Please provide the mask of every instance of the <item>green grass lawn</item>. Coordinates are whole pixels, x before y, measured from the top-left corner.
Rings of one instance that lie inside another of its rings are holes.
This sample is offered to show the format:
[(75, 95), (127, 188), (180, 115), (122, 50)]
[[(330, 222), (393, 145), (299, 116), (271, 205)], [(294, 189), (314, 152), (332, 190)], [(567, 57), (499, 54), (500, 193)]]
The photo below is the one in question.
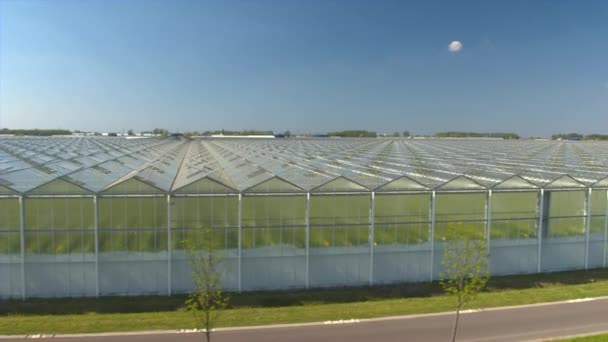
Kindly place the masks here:
[(563, 340), (555, 341), (556, 342), (607, 342), (608, 340), (608, 334), (603, 334), (599, 335), (590, 336), (575, 338)]
[[(231, 301), (231, 307), (222, 314), (219, 326), (239, 326), (318, 321), (448, 311), (453, 309), (454, 299), (443, 294), (437, 283), (422, 283), (379, 287), (341, 288), (318, 290), (280, 291), (234, 294)], [(168, 297), (123, 297), (68, 299), (35, 299), (23, 301), (0, 302), (0, 334), (61, 333), (74, 333), (168, 329), (187, 329), (193, 327), (192, 315), (183, 308), (184, 296)], [(601, 296), (608, 294), (608, 270), (591, 270), (537, 275), (498, 277), (492, 279), (486, 292), (481, 294), (469, 307), (482, 308), (563, 300), (577, 298)]]

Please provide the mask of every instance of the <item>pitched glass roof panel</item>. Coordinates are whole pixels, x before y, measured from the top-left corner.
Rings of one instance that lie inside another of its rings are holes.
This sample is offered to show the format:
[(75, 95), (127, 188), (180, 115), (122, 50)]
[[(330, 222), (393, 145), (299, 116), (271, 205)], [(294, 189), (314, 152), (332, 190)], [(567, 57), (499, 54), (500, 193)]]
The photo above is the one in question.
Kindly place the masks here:
[(486, 188), (478, 183), (464, 176), (459, 176), (436, 188), (437, 191), (447, 191), (468, 190), (485, 190)]
[(365, 187), (341, 176), (324, 184), (321, 185), (313, 190), (313, 192), (352, 192), (369, 191)]
[(7, 187), (0, 185), (0, 195), (15, 195), (18, 193)]
[(550, 189), (571, 188), (584, 188), (586, 185), (582, 183), (571, 177), (567, 175), (566, 175), (556, 179), (550, 183), (545, 186), (545, 188)]
[(38, 186), (50, 181), (56, 177), (49, 173), (41, 171), (35, 168), (29, 168), (25, 169), (3, 174), (2, 177), (5, 180), (12, 183), (11, 188), (21, 193), (24, 193)]
[(492, 188), (498, 190), (507, 190), (528, 189), (536, 189), (539, 187), (534, 184), (519, 176), (513, 176), (493, 186)]
[(249, 193), (292, 193), (303, 192), (303, 189), (293, 184), (281, 179), (277, 177), (272, 178), (267, 180), (250, 188), (245, 190), (244, 192)]
[(608, 177), (605, 178), (599, 181), (592, 185), (592, 187), (597, 188), (608, 188)]
[(379, 192), (402, 191), (423, 191), (429, 188), (405, 176), (402, 176), (383, 185), (379, 187), (374, 191)]
[(80, 186), (62, 179), (56, 179), (49, 182), (29, 191), (27, 195), (85, 195), (93, 193), (85, 189)]
[(176, 190), (175, 189), (175, 193), (180, 194), (225, 194), (238, 192), (236, 190), (229, 187), (223, 184), (216, 180), (212, 179), (208, 177), (205, 177)]
[(107, 195), (123, 195), (136, 194), (161, 194), (164, 192), (162, 190), (139, 179), (135, 178), (130, 178), (130, 179), (112, 186), (102, 191), (101, 193)]

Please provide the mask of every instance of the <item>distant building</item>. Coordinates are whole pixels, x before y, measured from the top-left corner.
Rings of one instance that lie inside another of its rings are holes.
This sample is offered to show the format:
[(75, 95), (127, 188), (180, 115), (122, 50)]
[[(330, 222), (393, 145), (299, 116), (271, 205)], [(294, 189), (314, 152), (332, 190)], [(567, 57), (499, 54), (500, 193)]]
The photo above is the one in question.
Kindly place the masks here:
[(271, 139), (276, 137), (273, 135), (228, 135), (218, 134), (214, 134), (209, 137), (214, 138), (259, 138), (257, 139), (264, 138), (269, 138)]

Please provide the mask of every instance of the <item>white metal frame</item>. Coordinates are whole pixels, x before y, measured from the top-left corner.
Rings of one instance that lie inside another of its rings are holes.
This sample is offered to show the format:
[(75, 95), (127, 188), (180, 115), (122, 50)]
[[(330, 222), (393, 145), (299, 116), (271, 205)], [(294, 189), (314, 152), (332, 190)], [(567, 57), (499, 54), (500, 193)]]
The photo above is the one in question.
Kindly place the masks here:
[(604, 233), (603, 254), (603, 261), (602, 265), (605, 269), (606, 265), (606, 258), (608, 239), (608, 190), (606, 190), (606, 201), (604, 227)]
[(434, 279), (434, 257), (435, 251), (434, 244), (435, 222), (435, 214), (436, 192), (432, 190), (430, 201), (431, 201), (430, 206), (430, 214), (429, 212), (430, 218), (429, 234), (430, 248), (430, 281), (432, 282)]
[(539, 193), (538, 216), (537, 238), (538, 242), (537, 261), (537, 273), (541, 273), (542, 244), (543, 224), (545, 212), (544, 214), (544, 189), (540, 189)]
[(588, 188), (586, 192), (585, 201), (585, 223), (584, 227), (585, 231), (585, 245), (584, 268), (588, 270), (589, 259), (589, 255), (590, 233), (591, 209), (592, 201), (592, 189)]
[(98, 297), (100, 296), (100, 280), (99, 273), (100, 275), (99, 268), (99, 233), (98, 204), (98, 200), (97, 196), (93, 196), (94, 214), (94, 227), (95, 261), (95, 276), (96, 280), (95, 289), (95, 296)]
[(171, 222), (171, 195), (167, 193), (167, 280), (167, 295), (170, 296), (172, 295), (172, 245)]
[(374, 236), (375, 214), (375, 192), (371, 192), (370, 208), (370, 212), (369, 217), (370, 217), (369, 240), (370, 249), (369, 262), (369, 285), (372, 286), (374, 282), (373, 273), (374, 265), (374, 246), (375, 240)]
[(305, 232), (305, 286), (308, 289), (310, 285), (310, 202), (311, 204), (310, 197), (310, 192), (307, 192), (306, 197), (306, 213), (305, 221), (306, 225)]
[(26, 282), (25, 259), (25, 226), (24, 203), (24, 196), (19, 196), (19, 206), (20, 228), (20, 244), (21, 266), (21, 276), (22, 274), (21, 283), (21, 287), (22, 299), (25, 300), (27, 296), (26, 289)]
[(492, 190), (488, 190), (486, 197), (485, 214), (485, 231), (484, 231), (486, 242), (486, 252), (489, 256), (490, 255), (491, 249), (490, 245), (491, 241), (491, 221), (492, 199)]
[(242, 292), (242, 193), (239, 193), (238, 196), (238, 249), (237, 256), (238, 260), (237, 263), (237, 288), (239, 293)]

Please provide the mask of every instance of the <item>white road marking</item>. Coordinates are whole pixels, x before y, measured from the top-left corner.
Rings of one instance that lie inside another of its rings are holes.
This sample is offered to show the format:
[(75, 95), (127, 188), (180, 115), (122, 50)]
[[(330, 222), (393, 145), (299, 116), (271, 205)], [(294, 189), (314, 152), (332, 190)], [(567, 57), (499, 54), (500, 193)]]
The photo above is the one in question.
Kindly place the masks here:
[(572, 303), (585, 302), (597, 300), (599, 298), (580, 298), (582, 299), (578, 299), (568, 300), (567, 303)]
[(481, 309), (469, 309), (465, 310), (461, 310), (460, 314), (476, 313), (481, 311)]
[(351, 319), (347, 320), (340, 320), (326, 321), (322, 323), (325, 325), (344, 324), (349, 324), (360, 323), (360, 320), (358, 319)]

